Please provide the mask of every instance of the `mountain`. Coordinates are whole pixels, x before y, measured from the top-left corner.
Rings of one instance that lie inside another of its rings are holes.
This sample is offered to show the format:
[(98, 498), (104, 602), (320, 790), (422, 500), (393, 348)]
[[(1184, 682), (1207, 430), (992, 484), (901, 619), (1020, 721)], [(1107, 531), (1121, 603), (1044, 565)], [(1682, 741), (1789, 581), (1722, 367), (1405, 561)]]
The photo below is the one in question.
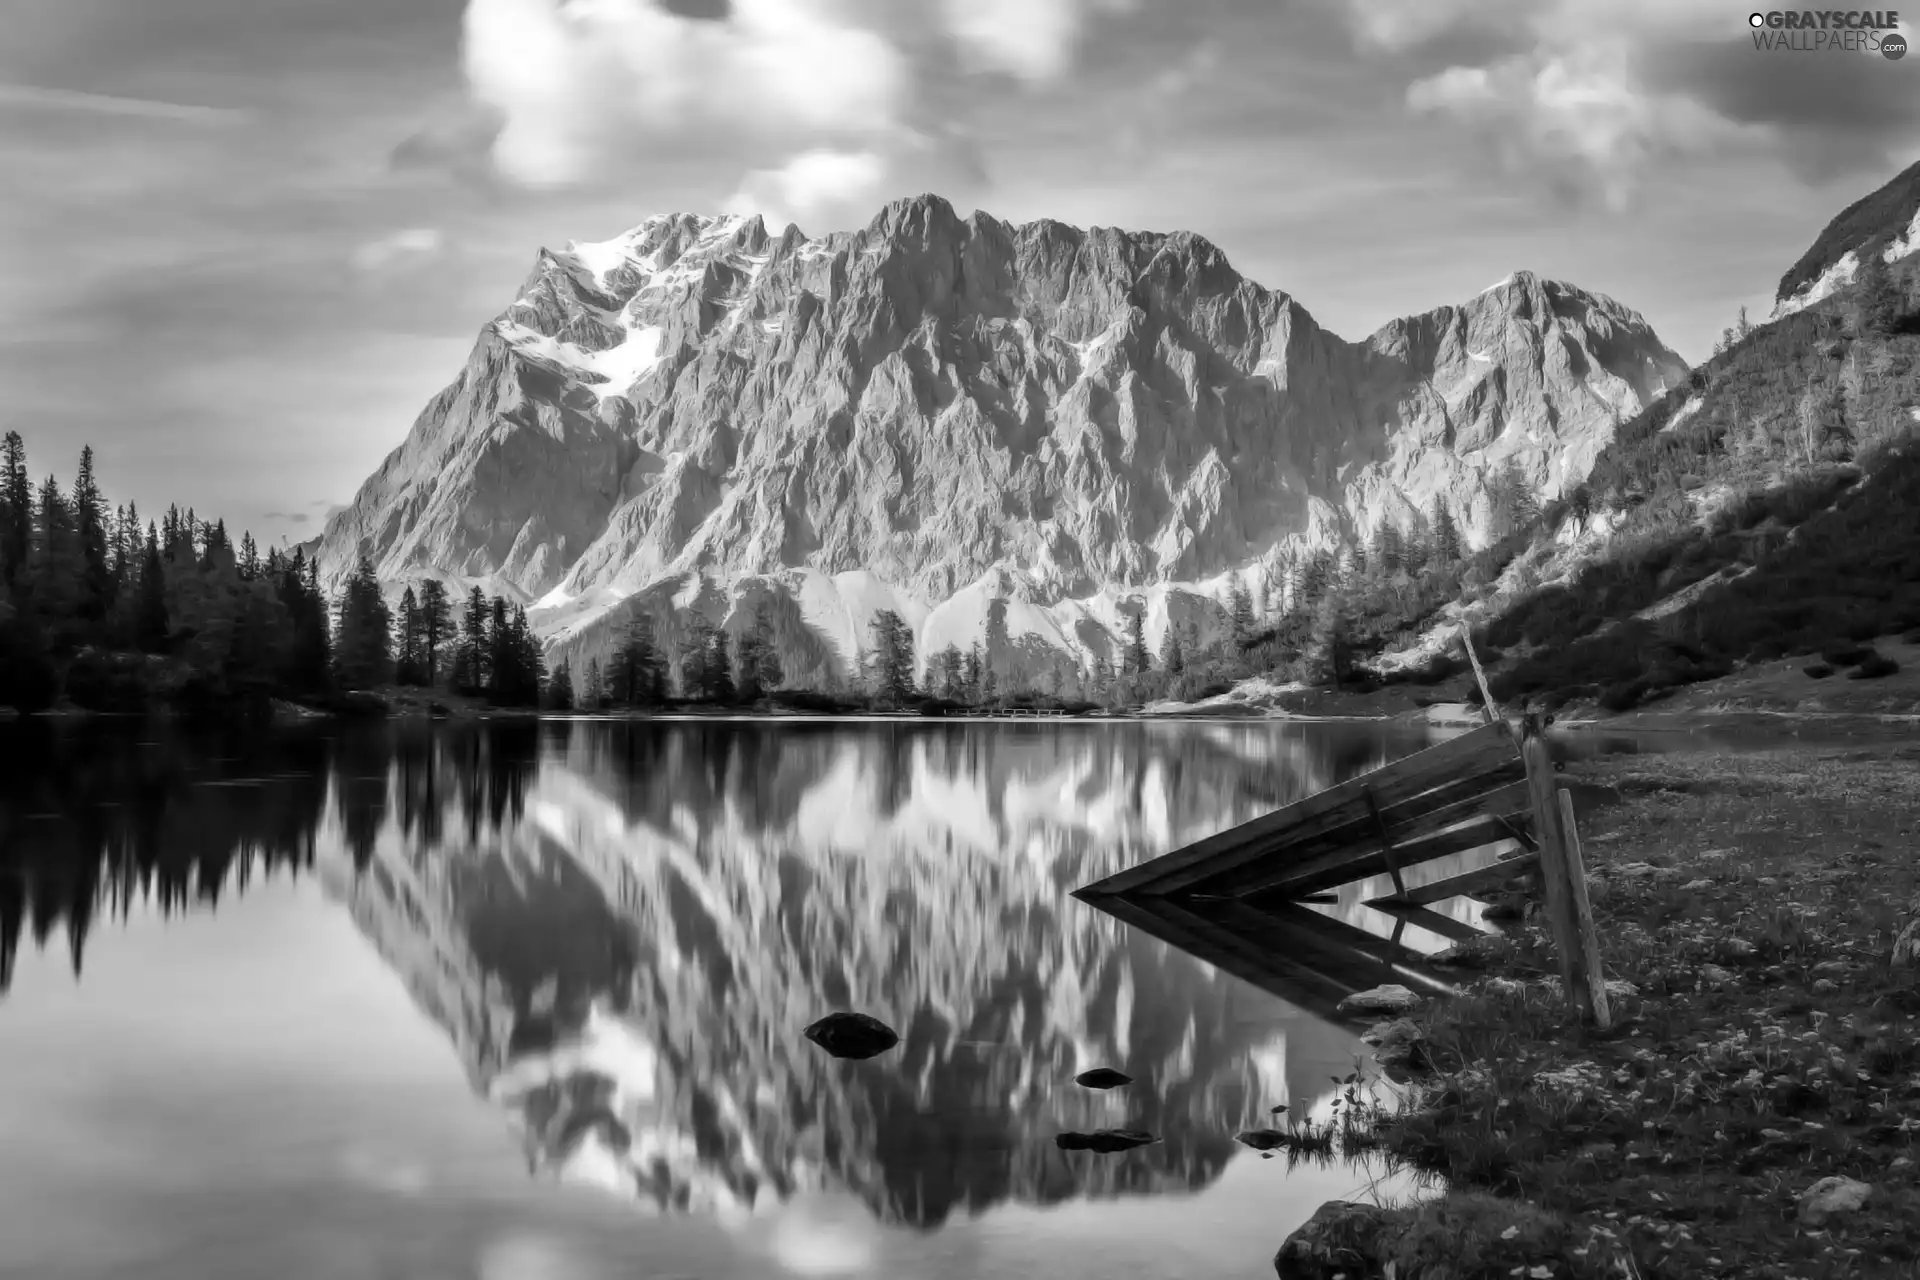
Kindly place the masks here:
[(1493, 479), (1511, 468), (1547, 498), (1575, 486), (1618, 427), (1687, 372), (1641, 317), (1611, 300), (1520, 271), (1464, 303), (1393, 322), (1358, 344), (1323, 330), (1293, 298), (1247, 280), (1203, 237), (965, 217), (928, 195), (888, 205), (864, 230), (811, 240), (792, 227), (773, 237), (758, 218), (654, 217), (616, 240), (541, 253), (518, 298), (482, 331), (466, 366), (322, 535), (320, 561), (331, 585), (364, 553), (389, 584), (431, 575), (523, 600), (554, 654), (584, 660), (630, 612), (699, 609), (720, 618), (751, 602), (775, 606), (788, 668), (832, 678), (867, 646), (871, 617), (892, 608), (915, 628), (920, 655), (982, 637), (1003, 600), (1008, 642), (988, 657), (1005, 670), (1026, 657), (1076, 670), (1114, 648), (1126, 615), (1144, 607), (1150, 644), (1178, 617), (1206, 633), (1232, 580), (1277, 599), (1290, 559), (1386, 521), (1411, 527), (1443, 498), (1471, 540), (1491, 535)]
[(1836, 216), (1782, 278), (1775, 294), (1775, 319), (1827, 299), (1854, 281), (1864, 252), (1878, 252), (1886, 263), (1896, 263), (1920, 249), (1920, 163), (1915, 163), (1880, 188), (1853, 203)]
[[(1889, 680), (1900, 660), (1887, 655), (1861, 666), (1871, 640), (1910, 660), (1902, 644), (1920, 643), (1920, 190), (1919, 165), (1842, 211), (1782, 278), (1776, 316), (1756, 328), (1730, 330), (1724, 346), (1677, 387), (1619, 429), (1582, 484), (1501, 547), (1498, 561), (1481, 566), (1480, 586), (1426, 618), (1422, 642), (1383, 663), (1408, 670), (1457, 647), (1457, 623), (1465, 618), (1481, 629), (1497, 699), (1534, 696), (1622, 711), (1704, 681), (1732, 680), (1697, 691), (1702, 707), (1902, 713), (1913, 705), (1911, 681)], [(1852, 679), (1819, 684), (1833, 664), (1805, 660), (1814, 654), (1849, 655)], [(1861, 271), (1875, 257), (1886, 270)]]

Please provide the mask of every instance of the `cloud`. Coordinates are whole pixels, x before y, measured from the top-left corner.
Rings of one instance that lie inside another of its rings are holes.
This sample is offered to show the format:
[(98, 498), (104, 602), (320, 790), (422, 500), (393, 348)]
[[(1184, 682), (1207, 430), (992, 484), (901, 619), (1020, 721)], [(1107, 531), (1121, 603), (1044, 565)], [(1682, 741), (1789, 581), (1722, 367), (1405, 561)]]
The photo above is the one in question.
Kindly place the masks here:
[(304, 524), (309, 522), (311, 518), (310, 514), (301, 512), (292, 513), (273, 511), (264, 512), (264, 519), (288, 522), (295, 524)]
[(472, 156), (508, 185), (536, 192), (654, 186), (664, 165), (732, 165), (737, 178), (707, 198), (809, 223), (870, 215), (874, 202), (944, 181), (984, 181), (984, 171), (969, 136), (968, 120), (986, 101), (1006, 97), (1008, 76), (1027, 89), (1069, 75), (1097, 17), (1128, 13), (1146, 0), (466, 0), (460, 59), (469, 102), (398, 147), (395, 167), (447, 169), (473, 177)]
[[(1361, 52), (1412, 70), (1403, 92), (1411, 113), (1454, 123), (1484, 142), (1506, 168), (1621, 211), (1633, 205), (1649, 176), (1675, 160), (1752, 152), (1778, 155), (1806, 175), (1857, 162), (1883, 163), (1893, 133), (1912, 120), (1912, 92), (1862, 55), (1771, 55), (1753, 50), (1744, 14), (1705, 0), (1490, 0), (1372, 0), (1348, 13)], [(1875, 145), (1861, 147), (1858, 132), (1833, 117), (1833, 91), (1856, 101), (1861, 116), (1880, 109)], [(1894, 97), (1904, 97), (1907, 111), (1886, 110)], [(1446, 65), (1433, 68), (1431, 58), (1444, 48)]]
[(502, 122), (491, 156), (502, 173), (523, 185), (552, 188), (595, 178), (602, 167), (649, 145), (672, 149), (726, 147), (764, 154), (884, 136), (899, 126), (910, 97), (907, 58), (880, 33), (845, 22), (825, 0), (736, 0), (725, 22), (682, 16), (643, 0), (601, 0), (592, 6), (545, 0), (470, 0), (465, 16), (463, 66), (474, 99), (498, 113)]
[(965, 62), (975, 69), (1002, 72), (1031, 83), (1055, 80), (1068, 70), (1083, 30), (1094, 13), (1122, 14), (1136, 7), (1137, 0), (940, 0), (941, 15)]
[(418, 227), (405, 229), (363, 244), (354, 250), (350, 261), (356, 270), (365, 273), (377, 272), (406, 261), (436, 258), (446, 250), (447, 242), (444, 233), (436, 227)]
[(880, 199), (887, 175), (887, 163), (877, 152), (818, 149), (801, 152), (779, 168), (751, 171), (745, 178), (739, 191), (727, 200), (725, 210), (731, 213), (761, 213), (775, 226), (790, 222), (804, 224), (847, 206), (870, 206)]
[(0, 83), (0, 107), (12, 106), (33, 110), (78, 112), (213, 125), (229, 124), (245, 118), (246, 112), (228, 108), (178, 103), (144, 98), (102, 94), (19, 84)]

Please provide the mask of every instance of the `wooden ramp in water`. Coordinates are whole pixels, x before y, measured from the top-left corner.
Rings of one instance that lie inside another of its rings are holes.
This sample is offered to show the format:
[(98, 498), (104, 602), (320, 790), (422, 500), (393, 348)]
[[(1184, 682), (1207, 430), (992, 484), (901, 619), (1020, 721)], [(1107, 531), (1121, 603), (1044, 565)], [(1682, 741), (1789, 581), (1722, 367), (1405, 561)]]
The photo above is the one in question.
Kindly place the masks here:
[[(1186, 910), (1206, 900), (1241, 901), (1270, 908), (1375, 875), (1391, 876), (1394, 891), (1368, 904), (1397, 913), (1422, 912), (1413, 922), (1431, 925), (1431, 903), (1481, 892), (1526, 874), (1538, 864), (1526, 766), (1511, 729), (1497, 721), (1395, 761), (1248, 822), (1081, 888), (1075, 896), (1106, 908), (1110, 900), (1179, 902)], [(1408, 886), (1403, 873), (1411, 867), (1511, 840), (1519, 841), (1521, 852), (1489, 866), (1429, 884)]]

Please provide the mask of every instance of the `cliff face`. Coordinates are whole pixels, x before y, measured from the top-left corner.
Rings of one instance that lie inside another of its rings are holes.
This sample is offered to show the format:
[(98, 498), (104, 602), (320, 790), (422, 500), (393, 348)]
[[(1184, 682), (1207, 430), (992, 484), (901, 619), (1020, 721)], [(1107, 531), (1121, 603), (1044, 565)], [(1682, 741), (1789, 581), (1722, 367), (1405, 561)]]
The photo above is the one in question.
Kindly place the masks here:
[[(475, 1087), (512, 1120), (536, 1168), (606, 1186), (659, 1208), (747, 1214), (811, 1188), (853, 1191), (882, 1219), (931, 1226), (958, 1210), (1208, 1184), (1276, 1101), (1307, 1105), (1352, 1064), (1349, 1034), (1287, 1009), (1066, 895), (1071, 888), (1375, 763), (1376, 747), (1339, 758), (1263, 731), (1157, 726), (1033, 737), (946, 730), (782, 730), (719, 725), (575, 733), (507, 786), (460, 750), (420, 751), (393, 769), (384, 814), (345, 819), (359, 835), (322, 833), (322, 875), (459, 1050)], [(800, 1034), (832, 1009), (864, 1009), (901, 1031), (900, 1047), (866, 1063), (831, 1060)], [(1165, 1139), (1122, 1162), (1076, 1159), (1053, 1148), (1054, 1132), (1129, 1124)], [(1073, 1074), (1099, 1064), (1123, 1066), (1138, 1083), (1111, 1095), (1075, 1087)]]
[(793, 228), (773, 238), (758, 219), (656, 217), (615, 241), (543, 253), (517, 301), (482, 333), (468, 365), (322, 537), (322, 569), (335, 582), (363, 552), (389, 582), (434, 575), (530, 601), (535, 625), (562, 649), (589, 650), (644, 591), (725, 614), (747, 597), (782, 599), (843, 663), (863, 647), (872, 613), (894, 607), (917, 626), (921, 653), (979, 637), (990, 601), (1011, 601), (1010, 631), (1079, 664), (1144, 601), (1151, 626), (1222, 593), (1229, 573), (1264, 585), (1287, 554), (1390, 519), (1405, 524), (1443, 496), (1471, 537), (1485, 530), (1489, 470), (1511, 458), (1549, 496), (1575, 483), (1616, 426), (1686, 370), (1637, 315), (1608, 300), (1521, 272), (1466, 303), (1393, 323), (1357, 345), (1321, 329), (1292, 298), (1246, 280), (1203, 238), (1033, 223), (1017, 227), (925, 197), (891, 204), (864, 230), (809, 241)]

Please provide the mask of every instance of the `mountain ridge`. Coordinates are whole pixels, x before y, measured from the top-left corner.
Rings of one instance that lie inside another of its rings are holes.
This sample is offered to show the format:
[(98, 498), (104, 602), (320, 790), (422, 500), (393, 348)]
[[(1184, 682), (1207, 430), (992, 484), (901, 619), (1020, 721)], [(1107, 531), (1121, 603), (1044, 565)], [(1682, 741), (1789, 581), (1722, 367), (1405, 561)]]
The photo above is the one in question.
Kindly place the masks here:
[(990, 600), (1023, 601), (1012, 633), (1072, 676), (1112, 652), (1127, 615), (1145, 608), (1153, 644), (1174, 624), (1218, 628), (1230, 583), (1277, 595), (1299, 556), (1386, 523), (1415, 527), (1444, 499), (1471, 539), (1492, 534), (1491, 479), (1509, 466), (1546, 498), (1576, 485), (1618, 424), (1683, 376), (1686, 366), (1631, 308), (1574, 286), (1518, 271), (1471, 299), (1394, 321), (1357, 343), (1324, 330), (1292, 296), (1248, 280), (1202, 235), (1010, 223), (924, 195), (887, 204), (865, 228), (809, 240), (791, 225), (773, 237), (759, 218), (656, 215), (613, 240), (541, 250), (518, 298), (482, 330), (467, 364), (320, 538), (323, 576), (337, 584), (364, 553), (389, 583), (430, 575), (525, 602), (553, 657), (601, 650), (644, 594), (730, 615), (746, 594), (791, 601), (835, 670), (853, 669), (877, 607), (914, 615), (920, 654), (981, 637)]

